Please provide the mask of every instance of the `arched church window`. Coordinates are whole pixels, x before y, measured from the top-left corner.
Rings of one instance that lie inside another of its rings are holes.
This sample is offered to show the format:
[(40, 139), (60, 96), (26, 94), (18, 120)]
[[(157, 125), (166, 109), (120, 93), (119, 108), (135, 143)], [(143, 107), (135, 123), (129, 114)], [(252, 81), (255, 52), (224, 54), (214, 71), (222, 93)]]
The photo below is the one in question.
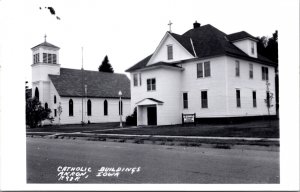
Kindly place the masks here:
[(121, 101), (119, 101), (119, 115), (123, 115), (123, 102)]
[(107, 116), (108, 114), (108, 104), (107, 100), (104, 100), (104, 115)]
[(45, 103), (45, 109), (48, 109), (48, 103)]
[(54, 95), (54, 104), (56, 104), (56, 95)]
[(71, 98), (69, 101), (69, 116), (73, 116), (73, 101)]
[(87, 115), (90, 116), (92, 115), (92, 104), (90, 98), (87, 102)]
[(35, 88), (35, 92), (34, 96), (39, 100), (39, 91), (37, 87)]

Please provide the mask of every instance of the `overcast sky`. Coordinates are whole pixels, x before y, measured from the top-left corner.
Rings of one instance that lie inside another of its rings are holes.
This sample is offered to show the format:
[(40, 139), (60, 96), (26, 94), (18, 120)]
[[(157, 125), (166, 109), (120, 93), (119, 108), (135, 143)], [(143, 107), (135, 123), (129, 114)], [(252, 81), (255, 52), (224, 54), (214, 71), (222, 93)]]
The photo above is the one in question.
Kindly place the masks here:
[[(27, 0), (23, 2), (0, 0), (3, 6), (1, 12), (5, 16), (3, 21), (10, 30), (5, 33), (10, 38), (4, 38), (3, 41), (18, 42), (17, 47), (20, 51), (16, 59), (21, 59), (25, 74), (25, 79), (31, 81), (31, 71), (32, 57), (30, 48), (44, 41), (44, 37), (46, 33), (48, 42), (60, 47), (60, 67), (81, 69), (81, 47), (84, 47), (84, 68), (90, 70), (97, 70), (105, 55), (107, 55), (116, 73), (123, 73), (128, 68), (153, 52), (166, 32), (169, 28), (168, 23), (170, 19), (172, 23), (172, 32), (182, 34), (191, 28), (196, 20), (202, 25), (209, 24), (228, 34), (244, 30), (255, 36), (270, 36), (279, 27), (280, 13), (282, 9), (282, 1), (268, 0), (253, 0), (249, 1), (243, 0), (211, 0), (207, 1), (195, 0), (81, 0), (72, 1), (52, 0)], [(56, 15), (51, 15), (49, 10), (44, 8), (49, 6), (55, 9)], [(59, 21), (56, 16), (60, 17)]]

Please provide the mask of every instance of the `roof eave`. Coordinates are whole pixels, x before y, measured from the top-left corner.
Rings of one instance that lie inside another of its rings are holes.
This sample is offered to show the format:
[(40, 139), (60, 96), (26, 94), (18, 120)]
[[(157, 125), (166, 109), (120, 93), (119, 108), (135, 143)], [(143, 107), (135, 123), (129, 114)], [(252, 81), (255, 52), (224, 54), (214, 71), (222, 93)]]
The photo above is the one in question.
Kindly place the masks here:
[(248, 56), (243, 56), (230, 53), (226, 52), (225, 55), (233, 57), (235, 57), (243, 59), (250, 61), (256, 62), (262, 64), (268, 65), (270, 66), (277, 67), (278, 65), (278, 63), (271, 61), (263, 61), (257, 58), (253, 58), (249, 56), (247, 57)]
[(233, 43), (236, 42), (245, 40), (249, 39), (247, 40), (251, 40), (257, 42), (259, 41), (255, 38), (248, 37), (244, 37), (244, 38), (233, 40), (231, 40), (229, 41)]

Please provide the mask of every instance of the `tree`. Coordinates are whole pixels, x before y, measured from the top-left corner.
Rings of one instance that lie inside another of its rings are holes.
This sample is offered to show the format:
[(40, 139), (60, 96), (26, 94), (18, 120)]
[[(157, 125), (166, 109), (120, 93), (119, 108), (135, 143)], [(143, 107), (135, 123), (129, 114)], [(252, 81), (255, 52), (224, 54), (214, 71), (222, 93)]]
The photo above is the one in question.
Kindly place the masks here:
[(26, 100), (32, 97), (32, 93), (30, 92), (33, 90), (29, 89), (29, 88), (27, 84), (28, 84), (28, 81), (26, 81), (25, 84), (25, 96)]
[(257, 49), (260, 54), (264, 56), (277, 63), (278, 63), (278, 31), (276, 30), (272, 35), (271, 39), (265, 36), (261, 37), (258, 37)]
[(49, 108), (45, 109), (41, 104), (39, 100), (35, 97), (33, 98), (28, 98), (26, 101), (26, 125), (30, 126), (31, 128), (36, 127), (41, 124), (42, 121), (47, 119), (51, 121), (51, 122), (53, 121), (53, 117), (50, 117), (51, 110)]
[(270, 91), (269, 86), (270, 88), (270, 84), (268, 80), (266, 82), (266, 93), (267, 93), (265, 101), (266, 105), (268, 109), (268, 114), (270, 117), (270, 108), (273, 107), (272, 102), (273, 97), (273, 93), (271, 92)]
[(61, 102), (59, 102), (58, 111), (59, 121), (59, 125), (60, 127), (60, 123), (62, 110)]
[(273, 107), (272, 101), (273, 99), (273, 93), (269, 91), (271, 90), (269, 88), (270, 84), (268, 80), (266, 82), (266, 97), (265, 101), (268, 111), (268, 117), (269, 127), (271, 127), (271, 123), (270, 112), (270, 108)]
[(102, 72), (105, 72), (114, 73), (114, 71), (110, 63), (107, 54), (104, 58), (104, 60), (103, 60), (101, 65), (99, 66), (98, 70)]
[[(259, 40), (257, 44), (257, 51), (262, 55), (268, 58), (272, 61), (276, 62), (278, 64), (278, 31), (276, 30), (272, 35), (272, 37), (270, 38), (264, 36), (260, 38), (258, 38)], [(277, 118), (279, 115), (279, 78), (278, 65), (275, 68), (275, 86), (276, 104), (276, 110)]]

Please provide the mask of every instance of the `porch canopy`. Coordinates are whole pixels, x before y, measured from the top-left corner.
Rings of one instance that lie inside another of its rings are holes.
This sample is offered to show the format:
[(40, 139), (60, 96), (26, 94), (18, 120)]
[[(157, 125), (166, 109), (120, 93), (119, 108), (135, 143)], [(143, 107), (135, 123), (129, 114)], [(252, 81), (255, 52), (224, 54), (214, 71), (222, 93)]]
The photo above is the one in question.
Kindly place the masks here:
[(138, 126), (143, 125), (157, 125), (157, 106), (163, 104), (163, 102), (153, 98), (146, 98), (136, 103), (137, 109), (137, 124)]
[(162, 105), (163, 103), (163, 102), (153, 98), (146, 98), (136, 103), (137, 106), (142, 106), (157, 105)]

